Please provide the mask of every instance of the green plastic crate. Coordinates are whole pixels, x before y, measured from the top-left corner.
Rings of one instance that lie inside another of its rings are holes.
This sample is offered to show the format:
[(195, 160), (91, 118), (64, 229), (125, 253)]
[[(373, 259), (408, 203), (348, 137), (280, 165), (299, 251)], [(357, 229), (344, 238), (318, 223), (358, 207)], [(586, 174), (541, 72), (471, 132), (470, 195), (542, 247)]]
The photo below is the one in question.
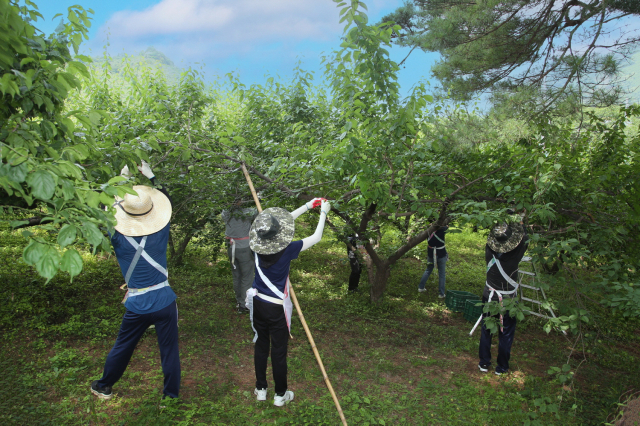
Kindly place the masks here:
[(466, 320), (470, 322), (475, 323), (483, 312), (483, 305), (477, 306), (476, 305), (481, 299), (466, 299), (464, 307), (463, 315)]
[(464, 291), (448, 290), (445, 297), (445, 305), (451, 310), (455, 312), (464, 312), (464, 304), (467, 299), (480, 300), (480, 299), (477, 295)]

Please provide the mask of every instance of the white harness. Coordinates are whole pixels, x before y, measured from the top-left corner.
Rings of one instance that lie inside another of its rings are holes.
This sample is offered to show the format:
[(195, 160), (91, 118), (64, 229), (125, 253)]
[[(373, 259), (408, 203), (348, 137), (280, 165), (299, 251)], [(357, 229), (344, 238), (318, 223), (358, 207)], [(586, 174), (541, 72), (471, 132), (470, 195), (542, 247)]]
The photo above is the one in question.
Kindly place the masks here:
[(245, 240), (251, 238), (249, 236), (245, 237), (237, 238), (228, 237), (224, 237), (228, 239), (231, 246), (231, 263), (233, 267), (233, 269), (236, 269), (235, 260), (236, 246), (235, 242), (239, 240)]
[[(491, 301), (494, 293), (498, 295), (499, 301), (502, 306), (503, 295), (509, 295), (518, 291), (519, 284), (515, 281), (508, 275), (506, 273), (501, 266), (500, 261), (493, 256), (492, 260), (487, 264), (487, 273), (494, 264), (498, 267), (499, 271), (504, 279), (508, 282), (507, 283), (514, 287), (514, 289), (509, 291), (497, 290), (492, 287), (486, 282), (485, 284), (490, 290), (488, 301)], [(482, 319), (483, 315), (481, 314), (474, 326), (469, 334), (472, 335), (475, 330), (480, 323)], [(500, 317), (501, 331), (503, 331), (503, 316), (501, 313)]]
[(287, 325), (290, 333), (291, 327), (291, 318), (293, 307), (290, 297), (289, 289), (290, 285), (290, 281), (287, 275), (284, 292), (280, 291), (267, 277), (259, 266), (259, 261), (257, 253), (255, 253), (255, 263), (256, 269), (261, 279), (267, 286), (271, 292), (277, 296), (276, 298), (260, 293), (254, 288), (247, 290), (247, 294), (245, 302), (245, 306), (250, 312), (250, 319), (252, 327), (254, 331), (254, 337), (253, 342), (255, 343), (258, 337), (257, 332), (253, 324), (253, 298), (257, 296), (261, 299), (276, 304), (283, 305), (284, 312)]
[[(157, 270), (163, 274), (167, 279), (168, 277), (168, 270), (155, 261), (151, 257), (144, 249), (147, 240), (147, 236), (144, 236), (139, 244), (131, 237), (125, 235), (125, 239), (137, 250), (125, 276), (125, 281), (128, 285), (133, 272), (141, 257), (143, 258)], [(169, 286), (168, 280), (165, 281), (145, 288), (128, 288), (126, 293), (122, 302), (123, 304), (130, 297), (134, 297)]]
[(433, 249), (433, 255), (434, 263), (436, 262), (437, 258), (437, 250), (444, 249), (445, 247), (445, 241), (438, 237), (435, 232), (429, 237), (430, 240), (433, 236), (434, 237), (439, 241), (443, 243), (443, 246), (439, 247), (429, 247)]

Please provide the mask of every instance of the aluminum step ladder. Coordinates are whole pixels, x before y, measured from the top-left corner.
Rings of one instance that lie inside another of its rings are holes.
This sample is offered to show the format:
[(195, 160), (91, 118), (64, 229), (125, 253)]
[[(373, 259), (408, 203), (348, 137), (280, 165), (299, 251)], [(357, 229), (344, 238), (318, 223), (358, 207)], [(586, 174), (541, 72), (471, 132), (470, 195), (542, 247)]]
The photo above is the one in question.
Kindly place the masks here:
[[(519, 277), (518, 281), (520, 290), (520, 300), (532, 303), (531, 309), (528, 309), (528, 313), (532, 315), (547, 319), (556, 318), (556, 316), (551, 306), (547, 307), (551, 317), (540, 312), (542, 304), (548, 300), (543, 288), (537, 286), (536, 282), (538, 274), (535, 266), (532, 261), (532, 257), (528, 256), (524, 256), (519, 265)], [(531, 290), (536, 292), (536, 298), (528, 297), (525, 296), (525, 289)], [(537, 296), (539, 291), (542, 295), (543, 299), (538, 301)], [(538, 312), (533, 311), (534, 305), (538, 305)], [(530, 280), (528, 284), (524, 284), (522, 280)], [(561, 332), (566, 335), (566, 330)]]

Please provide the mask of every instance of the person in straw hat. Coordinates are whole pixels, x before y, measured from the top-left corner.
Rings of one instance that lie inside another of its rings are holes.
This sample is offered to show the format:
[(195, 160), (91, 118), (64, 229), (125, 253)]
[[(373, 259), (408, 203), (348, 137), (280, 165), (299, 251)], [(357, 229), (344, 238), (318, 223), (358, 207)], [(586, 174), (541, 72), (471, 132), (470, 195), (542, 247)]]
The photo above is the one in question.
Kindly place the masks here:
[[(509, 223), (503, 222), (493, 227), (488, 236), (485, 251), (485, 259), (487, 266), (486, 283), (481, 302), (494, 301), (502, 302), (503, 297), (513, 298), (517, 297), (518, 279), (518, 266), (528, 246), (528, 237), (522, 223)], [(499, 338), (497, 362), (495, 374), (500, 375), (508, 371), (511, 348), (515, 333), (517, 319), (507, 313), (499, 316), (500, 325), (498, 334)], [(482, 320), (479, 350), (479, 368), (481, 372), (487, 372), (491, 365), (491, 344), (492, 336)]]
[[(138, 185), (133, 187), (138, 196), (127, 194), (124, 199), (117, 197), (114, 206), (117, 223), (114, 233), (110, 236), (113, 247), (128, 289), (123, 302), (126, 308), (116, 342), (107, 357), (102, 378), (91, 383), (91, 392), (102, 399), (110, 399), (112, 395), (112, 387), (122, 376), (140, 338), (150, 326), (155, 325), (164, 376), (163, 396), (178, 398), (181, 372), (178, 343), (178, 312), (176, 302), (176, 295), (169, 285), (167, 267), (167, 246), (169, 237), (172, 208), (170, 198), (166, 192), (148, 186)], [(154, 183), (154, 174), (147, 163), (143, 162), (137, 169)], [(129, 171), (126, 165), (121, 174), (128, 178)]]
[[(287, 388), (287, 349), (290, 332), (292, 305), (289, 296), (289, 274), (290, 262), (297, 258), (301, 251), (308, 249), (321, 240), (327, 214), (332, 206), (325, 200), (316, 198), (291, 213), (284, 209), (276, 207), (266, 209), (255, 218), (250, 231), (250, 247), (255, 253), (255, 277), (252, 288), (247, 293), (246, 304), (250, 311), (250, 317), (255, 334), (254, 360), (256, 379), (256, 388), (254, 392), (258, 401), (266, 401), (268, 384), (266, 374), (268, 357), (270, 349), (275, 389), (274, 406), (282, 406), (294, 398), (294, 393)], [(312, 236), (296, 241), (292, 241), (294, 234), (294, 219), (313, 208), (319, 203), (321, 207), (320, 218), (315, 232)]]

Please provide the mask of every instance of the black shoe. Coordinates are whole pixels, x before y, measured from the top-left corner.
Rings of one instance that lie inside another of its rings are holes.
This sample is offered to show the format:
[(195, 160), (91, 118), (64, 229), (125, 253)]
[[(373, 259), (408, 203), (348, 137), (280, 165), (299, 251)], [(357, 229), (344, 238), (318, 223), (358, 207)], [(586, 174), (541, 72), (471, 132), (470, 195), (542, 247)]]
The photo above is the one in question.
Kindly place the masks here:
[(100, 381), (96, 380), (91, 383), (91, 392), (95, 395), (100, 399), (108, 400), (112, 398), (113, 394), (112, 393), (112, 388), (109, 386), (105, 387), (101, 387), (98, 383)]
[(247, 307), (241, 307), (240, 305), (237, 309), (237, 313), (240, 314), (244, 314), (249, 313), (249, 309), (245, 308)]
[(357, 293), (359, 292), (358, 288), (353, 288), (355, 289), (348, 289), (348, 292), (351, 293)]

